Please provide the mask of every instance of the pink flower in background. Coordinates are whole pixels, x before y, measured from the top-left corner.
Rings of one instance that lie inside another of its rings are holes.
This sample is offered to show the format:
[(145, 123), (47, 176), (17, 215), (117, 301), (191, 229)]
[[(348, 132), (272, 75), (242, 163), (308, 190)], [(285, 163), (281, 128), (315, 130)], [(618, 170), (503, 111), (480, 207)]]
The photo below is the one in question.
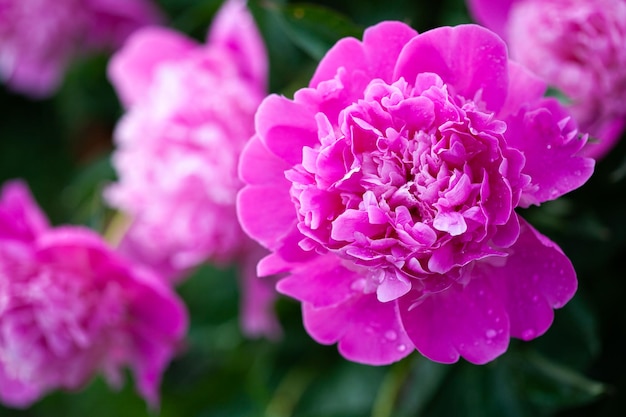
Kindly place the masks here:
[(585, 150), (586, 155), (596, 158), (602, 157), (614, 146), (626, 127), (626, 9), (626, 1), (616, 0), (467, 0), (469, 8), (477, 21), (500, 34), (508, 43), (511, 57), (545, 79), (547, 83), (563, 92), (571, 102), (571, 111), (582, 129), (599, 139), (599, 143), (590, 143)]
[(272, 252), (257, 265), (260, 275), (285, 273), (277, 288), (302, 302), (305, 328), (314, 339), (325, 344), (339, 343), (339, 350), (347, 359), (368, 364), (388, 364), (404, 357), (415, 349), (434, 361), (452, 363), (463, 357), (473, 363), (486, 363), (506, 351), (511, 336), (528, 341), (546, 332), (553, 319), (553, 309), (563, 306), (575, 293), (577, 283), (572, 264), (556, 245), (517, 215), (514, 209), (551, 200), (583, 184), (593, 172), (593, 160), (576, 156), (587, 140), (556, 100), (542, 98), (546, 85), (507, 57), (506, 46), (494, 33), (475, 25), (440, 28), (419, 34), (401, 22), (385, 22), (365, 30), (363, 42), (350, 38), (343, 39), (322, 59), (308, 87), (296, 92), (293, 100), (273, 94), (264, 100), (256, 115), (256, 135), (245, 147), (240, 162), (240, 176), (246, 184), (238, 196), (238, 212), (245, 231)]
[(102, 372), (113, 385), (120, 385), (123, 380), (122, 366), (128, 366), (133, 370), (139, 392), (152, 405), (158, 404), (158, 391), (161, 375), (174, 353), (185, 332), (187, 319), (183, 304), (171, 290), (156, 276), (129, 263), (107, 247), (97, 235), (88, 229), (70, 226), (51, 228), (23, 183), (14, 181), (6, 184), (0, 192), (0, 401), (14, 407), (26, 407), (53, 389), (79, 389), (97, 372)]
[(109, 50), (119, 47), (131, 32), (142, 26), (155, 24), (161, 21), (161, 16), (151, 0), (0, 0), (0, 79), (14, 90), (35, 97), (42, 97), (52, 94), (61, 82), (65, 71), (71, 61), (80, 55), (93, 50)]
[[(138, 31), (112, 59), (109, 69), (110, 78), (127, 110), (115, 133), (117, 149), (112, 157), (120, 180), (108, 189), (106, 195), (109, 202), (132, 218), (132, 223), (121, 244), (120, 251), (128, 256), (154, 268), (173, 280), (178, 280), (200, 264), (208, 260), (222, 265), (234, 262), (255, 264), (262, 257), (258, 245), (247, 237), (238, 223), (235, 206), (236, 195), (242, 185), (237, 176), (237, 163), (241, 150), (254, 131), (254, 113), (266, 92), (267, 60), (263, 43), (244, 1), (232, 0), (226, 2), (214, 20), (204, 46), (169, 29), (149, 28)], [(256, 328), (262, 333), (275, 334), (277, 326), (274, 319), (262, 319), (246, 314), (242, 320), (257, 323), (243, 328)], [(269, 311), (272, 299), (260, 294), (258, 300)], [(245, 288), (257, 288), (253, 280), (245, 276), (242, 282)], [(268, 323), (265, 332), (258, 328), (258, 321)], [(254, 269), (244, 265), (243, 270), (256, 276)], [(243, 311), (263, 311), (262, 305), (250, 310), (245, 306)]]

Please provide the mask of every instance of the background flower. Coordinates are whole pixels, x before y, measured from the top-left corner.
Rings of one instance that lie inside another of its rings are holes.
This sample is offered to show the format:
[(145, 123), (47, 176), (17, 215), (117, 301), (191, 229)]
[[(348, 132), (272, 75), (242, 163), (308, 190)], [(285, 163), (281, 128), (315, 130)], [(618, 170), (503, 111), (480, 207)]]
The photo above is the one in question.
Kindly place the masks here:
[[(236, 261), (255, 264), (262, 255), (256, 245), (243, 232), (237, 220), (235, 208), (236, 194), (242, 185), (237, 176), (237, 161), (242, 148), (254, 130), (253, 116), (266, 91), (267, 61), (262, 40), (244, 2), (233, 0), (225, 3), (213, 23), (205, 45), (201, 45), (171, 30), (150, 27), (137, 32), (113, 59), (109, 68), (111, 79), (128, 110), (116, 130), (117, 150), (112, 158), (120, 180), (108, 189), (106, 195), (111, 204), (130, 216), (132, 224), (121, 242), (120, 251), (128, 256), (154, 268), (170, 279), (179, 280), (207, 259), (223, 266)], [(269, 317), (260, 321), (268, 324), (264, 330), (255, 325), (243, 327), (258, 330), (252, 333), (277, 334), (277, 322)], [(271, 299), (260, 293), (258, 301), (263, 308), (243, 310), (249, 313), (271, 309)], [(251, 291), (259, 286), (246, 276), (241, 283)], [(243, 320), (257, 322), (261, 319), (246, 313)], [(255, 270), (244, 265), (241, 270), (256, 277)], [(256, 290), (245, 299), (255, 299)]]
[(99, 371), (103, 372), (111, 384), (119, 386), (123, 379), (122, 366), (129, 366), (134, 372), (138, 390), (152, 406), (158, 403), (158, 389), (162, 373), (172, 357), (186, 329), (186, 314), (182, 303), (156, 276), (128, 263), (107, 247), (96, 234), (85, 228), (68, 226), (51, 228), (31, 197), (25, 185), (20, 182), (10, 182), (3, 187), (0, 196), (0, 399), (6, 404), (16, 407), (26, 407), (50, 391), (60, 388), (74, 390), (82, 387)]
[(118, 48), (130, 33), (141, 26), (155, 24), (161, 22), (161, 17), (155, 5), (149, 0), (61, 0), (57, 1), (37, 0), (0, 0), (0, 77), (11, 89), (35, 97), (43, 97), (52, 94), (62, 81), (64, 73), (71, 61), (84, 53), (95, 50), (108, 50)]
[(599, 143), (590, 143), (585, 151), (590, 156), (597, 158), (604, 156), (615, 144), (622, 134), (626, 123), (626, 76), (624, 69), (626, 62), (626, 50), (623, 45), (626, 40), (626, 3), (620, 0), (511, 0), (507, 1), (467, 0), (470, 10), (478, 22), (496, 31), (508, 42), (511, 57), (521, 63), (546, 80), (548, 84), (561, 91), (571, 102), (570, 108), (583, 130), (599, 139)]
[(461, 356), (473, 363), (486, 363), (506, 351), (510, 336), (528, 340), (544, 333), (553, 321), (553, 308), (561, 307), (572, 297), (576, 287), (574, 268), (558, 247), (520, 218), (512, 209), (551, 200), (583, 184), (593, 172), (593, 160), (575, 156), (585, 143), (568, 114), (553, 100), (543, 100), (544, 84), (518, 65), (508, 61), (505, 45), (494, 33), (473, 25), (433, 29), (420, 35), (400, 22), (385, 22), (367, 29), (361, 42), (349, 37), (338, 42), (321, 61), (308, 88), (297, 91), (292, 100), (274, 94), (263, 101), (256, 117), (257, 133), (242, 155), (239, 174), (248, 185), (239, 194), (238, 209), (245, 231), (273, 252), (258, 265), (261, 273), (287, 273), (278, 285), (278, 290), (303, 302), (304, 327), (319, 343), (339, 343), (339, 350), (347, 359), (370, 364), (384, 364), (399, 360), (415, 348), (432, 360), (451, 364)]

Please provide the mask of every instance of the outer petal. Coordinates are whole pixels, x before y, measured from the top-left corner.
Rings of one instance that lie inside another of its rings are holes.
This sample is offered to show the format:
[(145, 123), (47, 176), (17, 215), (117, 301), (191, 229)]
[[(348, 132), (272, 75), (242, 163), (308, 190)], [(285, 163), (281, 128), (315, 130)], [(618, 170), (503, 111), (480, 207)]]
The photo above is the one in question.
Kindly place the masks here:
[[(538, 232), (522, 219), (522, 232), (504, 266), (500, 268), (490, 267), (484, 271), (484, 276), (489, 279), (498, 292), (500, 298), (505, 304), (511, 327), (511, 336), (527, 340), (532, 339), (543, 334), (551, 325), (553, 318), (553, 309), (561, 307), (573, 297), (577, 287), (576, 275), (573, 266), (557, 245)], [(503, 270), (498, 274), (498, 269)]]
[(290, 185), (285, 178), (284, 172), (290, 168), (284, 161), (273, 154), (269, 152), (258, 136), (254, 135), (247, 143), (242, 152), (239, 162), (239, 176), (241, 180), (251, 185), (274, 184), (285, 182), (285, 189), (288, 189)]
[(507, 52), (505, 43), (491, 31), (476, 25), (462, 25), (454, 27), (445, 27), (437, 28), (421, 34), (412, 39), (404, 48), (398, 59), (394, 79), (404, 77), (409, 83), (413, 83), (417, 75), (424, 72), (432, 72), (438, 74), (444, 82), (454, 88), (454, 93), (459, 94), (468, 99), (482, 100), (490, 111), (498, 112), (504, 103), (507, 95), (508, 81)]
[(164, 62), (184, 59), (194, 50), (198, 47), (197, 43), (175, 31), (163, 28), (150, 27), (137, 31), (130, 37), (123, 48), (113, 55), (108, 67), (108, 76), (117, 91), (121, 101), (126, 106), (130, 106), (136, 101), (146, 96), (153, 79), (156, 68)]
[(403, 329), (398, 313), (396, 302), (383, 303), (379, 302), (374, 294), (359, 294), (344, 303), (330, 307), (317, 309), (307, 303), (303, 303), (303, 315), (304, 325), (308, 333), (319, 343), (328, 344), (339, 342), (338, 349), (343, 356), (352, 361), (372, 365), (382, 365), (392, 363), (405, 357), (414, 350), (411, 342)]
[(96, 47), (116, 48), (122, 45), (129, 35), (140, 27), (159, 24), (164, 20), (154, 1), (148, 0), (85, 0), (86, 6), (91, 13), (91, 20), (86, 42)]
[(237, 209), (239, 220), (243, 229), (247, 234), (270, 250), (275, 249), (279, 243), (292, 229), (296, 220), (296, 212), (288, 194), (283, 188), (270, 185), (261, 186), (247, 186), (240, 191), (237, 197)]
[(354, 296), (355, 291), (352, 287), (361, 279), (359, 273), (345, 268), (338, 257), (332, 254), (319, 255), (311, 261), (304, 263), (293, 268), (290, 275), (280, 280), (277, 285), (277, 290), (281, 293), (306, 303), (315, 308), (324, 307), (340, 304)]
[(243, 76), (249, 79), (262, 91), (266, 91), (268, 66), (267, 55), (263, 41), (252, 16), (246, 6), (246, 0), (227, 0), (214, 18), (208, 36), (207, 43), (213, 46), (227, 49), (232, 52), (236, 62)]
[(498, 296), (487, 280), (478, 278), (472, 275), (468, 285), (455, 284), (446, 290), (429, 296), (420, 301), (415, 299), (413, 293), (408, 294), (399, 300), (400, 313), (404, 327), (418, 351), (431, 360), (444, 363), (454, 363), (462, 356), (474, 364), (483, 364), (492, 360), (506, 351), (509, 341), (509, 323), (505, 308)]
[(475, 21), (489, 28), (495, 32), (501, 37), (506, 38), (506, 27), (509, 13), (512, 6), (518, 0), (466, 0), (469, 11)]
[(365, 30), (363, 37), (363, 46), (368, 59), (369, 69), (369, 73), (372, 78), (381, 78), (389, 84), (397, 80), (393, 78), (396, 62), (404, 46), (413, 38), (419, 34), (416, 31), (406, 24), (399, 22), (383, 22)]
[(503, 119), (518, 112), (520, 108), (526, 104), (535, 102), (541, 99), (544, 95), (547, 88), (546, 82), (536, 76), (523, 66), (510, 60), (508, 64), (509, 76), (509, 84), (507, 97), (503, 107), (498, 114), (498, 119)]
[(579, 187), (587, 181), (593, 172), (594, 166), (594, 160), (576, 155), (585, 144), (586, 140), (576, 136), (576, 130), (571, 126), (572, 122), (563, 108), (552, 98), (538, 103), (536, 108), (525, 108), (516, 114), (506, 119), (507, 123), (507, 129), (505, 137), (509, 145), (522, 151), (527, 159), (522, 173), (530, 175), (531, 181), (530, 187), (523, 191), (520, 201), (520, 206), (526, 207), (532, 204), (538, 204), (558, 197)]
[(256, 264), (266, 252), (259, 246), (251, 242), (251, 247), (244, 258), (241, 262), (239, 276), (240, 294), (240, 326), (244, 334), (249, 337), (257, 337), (264, 336), (271, 339), (276, 339), (280, 337), (282, 332), (279, 322), (273, 310), (274, 303), (278, 295), (274, 288), (276, 280), (272, 277), (259, 278), (256, 272)]
[(278, 95), (270, 95), (263, 100), (257, 111), (255, 120), (257, 133), (268, 150), (291, 165), (296, 165), (302, 161), (302, 147), (307, 146), (311, 147), (318, 142), (317, 133), (317, 126), (314, 112), (305, 106)]
[(133, 342), (130, 364), (133, 368), (138, 390), (153, 408), (158, 405), (158, 391), (162, 375), (167, 365), (176, 353), (177, 343), (184, 336), (188, 323), (186, 308), (182, 302), (169, 287), (165, 286), (157, 276), (136, 269), (133, 276), (138, 279), (136, 287), (131, 293), (130, 310), (133, 319), (130, 331)]
[(626, 129), (626, 117), (620, 117), (609, 121), (601, 126), (595, 131), (590, 132), (594, 139), (599, 138), (597, 142), (593, 141), (588, 142), (581, 152), (581, 155), (589, 157), (598, 160), (607, 155), (609, 151), (613, 148), (620, 139), (623, 133)]
[(34, 200), (26, 184), (20, 180), (6, 182), (0, 191), (0, 238), (7, 239), (17, 239), (26, 242), (33, 242), (40, 233), (42, 233), (50, 227), (47, 219)]
[(361, 72), (368, 75), (368, 67), (367, 58), (362, 43), (354, 38), (344, 38), (337, 42), (326, 54), (319, 64), (308, 86), (315, 88), (322, 82), (333, 79), (336, 75), (339, 68), (344, 68), (347, 74), (351, 75), (356, 72)]
[(42, 394), (40, 388), (31, 384), (22, 383), (15, 379), (7, 376), (0, 366), (0, 399), (2, 403), (11, 407), (20, 408), (27, 408), (39, 398)]

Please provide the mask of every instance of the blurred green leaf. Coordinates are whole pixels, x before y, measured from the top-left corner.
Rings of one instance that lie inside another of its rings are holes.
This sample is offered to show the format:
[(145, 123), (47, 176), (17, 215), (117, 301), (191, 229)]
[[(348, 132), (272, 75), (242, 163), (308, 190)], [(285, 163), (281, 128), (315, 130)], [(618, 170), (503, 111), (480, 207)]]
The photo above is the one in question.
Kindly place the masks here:
[(290, 40), (318, 62), (325, 54), (339, 39), (350, 36), (360, 38), (363, 30), (346, 17), (328, 8), (312, 4), (295, 4), (283, 6), (269, 2), (265, 7), (279, 14), (283, 29)]

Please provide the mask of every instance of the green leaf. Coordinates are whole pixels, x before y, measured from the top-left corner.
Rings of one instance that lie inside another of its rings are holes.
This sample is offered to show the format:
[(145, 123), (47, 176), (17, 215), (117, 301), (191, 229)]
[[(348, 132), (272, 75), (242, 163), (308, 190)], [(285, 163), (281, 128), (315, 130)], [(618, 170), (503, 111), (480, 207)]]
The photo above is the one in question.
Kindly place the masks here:
[(316, 60), (320, 60), (326, 53), (339, 39), (350, 36), (360, 38), (363, 30), (346, 17), (326, 7), (310, 4), (294, 4), (283, 6), (273, 4), (271, 8), (281, 16), (281, 21), (284, 31), (291, 41)]

